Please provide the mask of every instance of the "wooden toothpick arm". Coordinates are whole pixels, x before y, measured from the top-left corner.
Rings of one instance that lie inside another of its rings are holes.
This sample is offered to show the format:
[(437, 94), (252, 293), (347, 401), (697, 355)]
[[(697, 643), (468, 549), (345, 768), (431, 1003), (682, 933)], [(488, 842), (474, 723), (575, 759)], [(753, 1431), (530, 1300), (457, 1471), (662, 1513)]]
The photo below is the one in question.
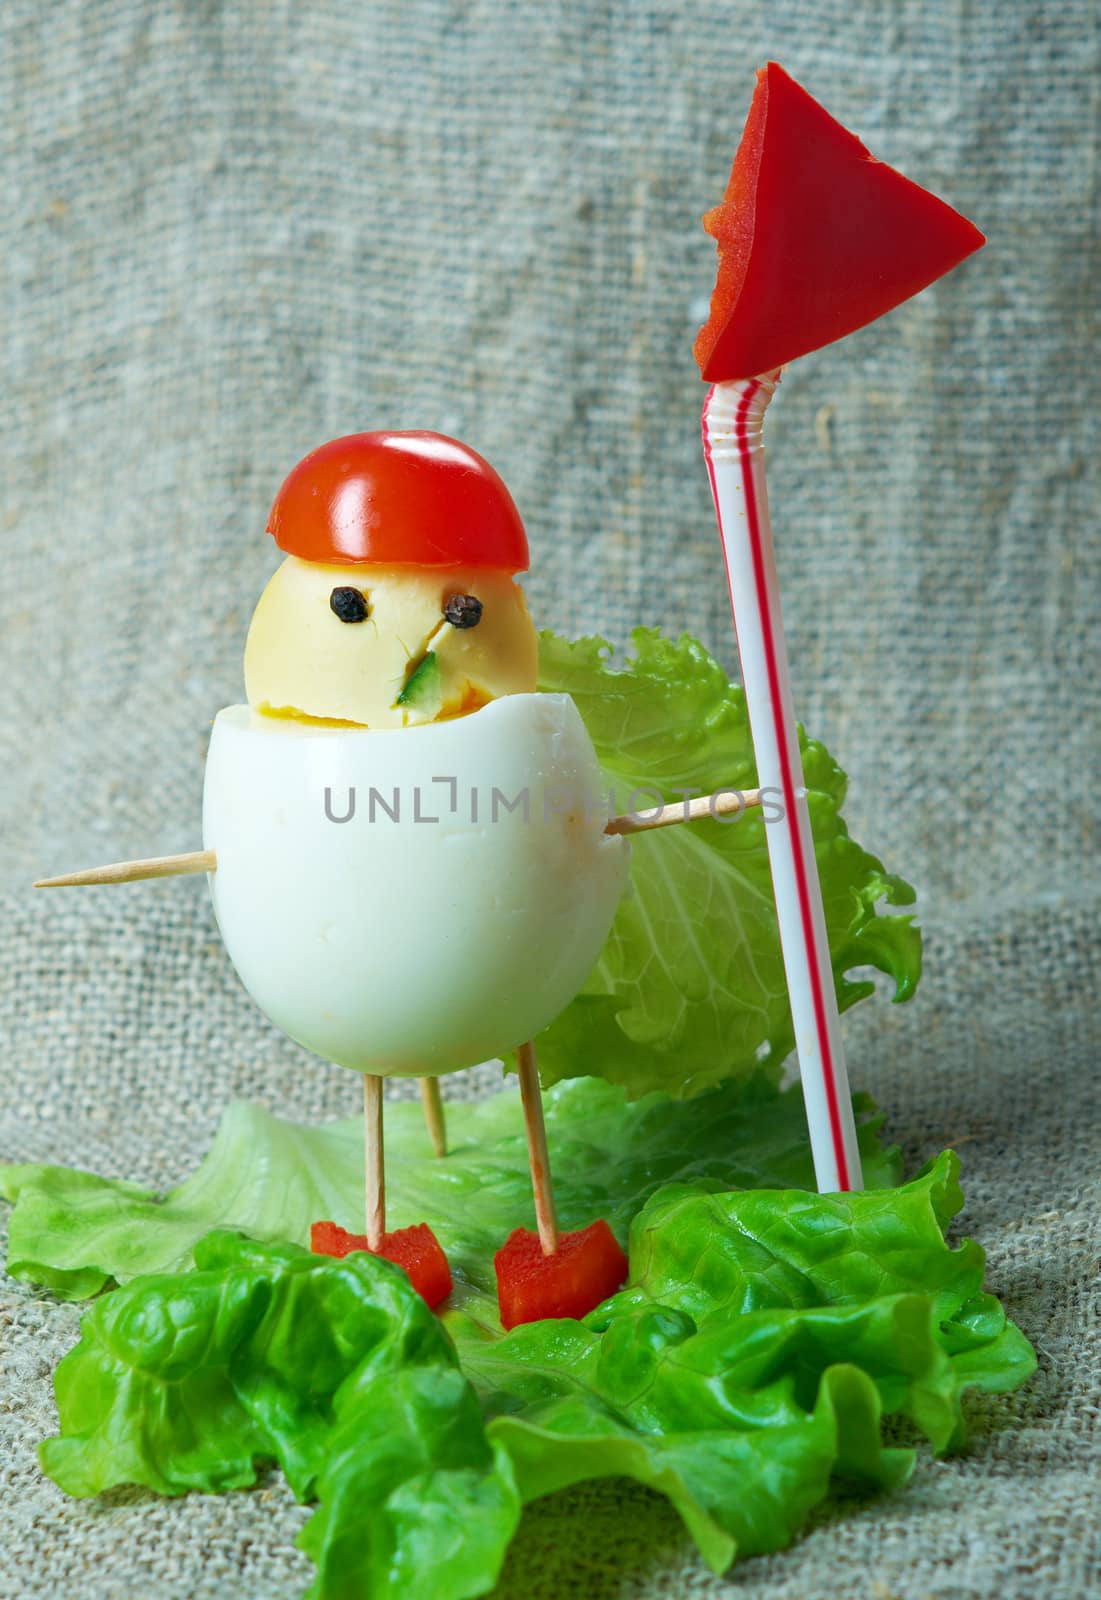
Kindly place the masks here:
[(738, 815), (745, 810), (762, 805), (760, 790), (722, 790), (713, 794), (670, 803), (647, 814), (637, 815), (631, 813), (613, 817), (606, 826), (604, 833), (628, 835), (687, 822)]
[(144, 880), (215, 871), (217, 866), (216, 854), (212, 850), (114, 863), (36, 881), (32, 886), (38, 888), (109, 884)]
[[(35, 881), (32, 887), (43, 888), (99, 885), (130, 882), (217, 871), (216, 852), (209, 850), (114, 863)], [(668, 804), (647, 814), (625, 814), (611, 818), (604, 831), (612, 835), (628, 835), (687, 822), (735, 815), (762, 804), (760, 790), (723, 790), (713, 794)]]

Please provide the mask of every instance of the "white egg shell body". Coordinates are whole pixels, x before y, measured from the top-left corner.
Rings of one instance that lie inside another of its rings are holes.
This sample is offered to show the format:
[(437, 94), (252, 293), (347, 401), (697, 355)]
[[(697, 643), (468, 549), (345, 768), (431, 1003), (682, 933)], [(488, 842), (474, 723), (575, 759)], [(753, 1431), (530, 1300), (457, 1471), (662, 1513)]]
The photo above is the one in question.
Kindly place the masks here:
[(214, 723), (205, 772), (203, 845), (218, 856), (210, 884), (217, 921), (233, 964), (256, 1004), (288, 1035), (322, 1057), (357, 1071), (398, 1077), (446, 1073), (503, 1054), (536, 1034), (568, 1004), (594, 967), (613, 920), (630, 869), (627, 841), (606, 834), (596, 754), (576, 707), (566, 694), (508, 695), (461, 719), (402, 729), (343, 728), (272, 718), (239, 704), (220, 711)]

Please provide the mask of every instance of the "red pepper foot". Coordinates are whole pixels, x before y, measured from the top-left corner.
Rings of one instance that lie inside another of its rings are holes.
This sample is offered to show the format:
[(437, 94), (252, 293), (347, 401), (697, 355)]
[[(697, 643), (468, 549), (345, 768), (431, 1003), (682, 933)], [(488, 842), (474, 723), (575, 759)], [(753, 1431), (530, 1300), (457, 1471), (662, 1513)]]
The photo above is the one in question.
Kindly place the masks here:
[[(428, 1225), (423, 1223), (384, 1234), (381, 1249), (376, 1253), (402, 1268), (430, 1308), (434, 1310), (447, 1298), (452, 1289), (452, 1277), (445, 1253)], [(341, 1259), (354, 1251), (368, 1251), (366, 1235), (353, 1235), (332, 1221), (318, 1221), (311, 1225), (311, 1251)]]
[(515, 1229), (494, 1258), (501, 1322), (506, 1331), (520, 1324), (548, 1318), (581, 1318), (620, 1288), (628, 1273), (628, 1259), (616, 1241), (606, 1221), (598, 1220), (585, 1229), (560, 1235), (558, 1248), (552, 1256), (544, 1255), (537, 1233), (523, 1228)]

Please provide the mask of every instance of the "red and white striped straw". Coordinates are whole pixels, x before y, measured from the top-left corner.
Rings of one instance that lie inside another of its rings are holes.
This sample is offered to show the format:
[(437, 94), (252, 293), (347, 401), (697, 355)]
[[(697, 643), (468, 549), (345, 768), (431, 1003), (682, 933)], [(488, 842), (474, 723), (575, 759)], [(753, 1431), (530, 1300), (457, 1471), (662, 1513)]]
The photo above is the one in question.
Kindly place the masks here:
[(779, 371), (753, 379), (719, 383), (708, 392), (703, 411), (704, 450), (723, 546), (759, 785), (781, 792), (783, 816), (765, 827), (781, 943), (818, 1191), (835, 1192), (862, 1187), (862, 1174), (840, 1031), (840, 1024), (794, 712), (767, 501), (762, 428), (764, 413), (780, 379)]

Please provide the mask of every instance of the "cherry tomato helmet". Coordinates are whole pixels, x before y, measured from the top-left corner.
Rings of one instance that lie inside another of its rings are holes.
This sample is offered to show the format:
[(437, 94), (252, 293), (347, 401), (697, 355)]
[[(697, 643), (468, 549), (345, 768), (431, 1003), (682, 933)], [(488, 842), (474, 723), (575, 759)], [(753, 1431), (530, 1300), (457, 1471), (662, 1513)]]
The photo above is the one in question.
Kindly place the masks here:
[(293, 468), (278, 492), (266, 527), (281, 550), (310, 562), (344, 564), (408, 564), (441, 568), (471, 566), (519, 572), (528, 570), (529, 552), (522, 519), (502, 478), (475, 450), (445, 435), (424, 431), (377, 431), (344, 436), (316, 448)]

